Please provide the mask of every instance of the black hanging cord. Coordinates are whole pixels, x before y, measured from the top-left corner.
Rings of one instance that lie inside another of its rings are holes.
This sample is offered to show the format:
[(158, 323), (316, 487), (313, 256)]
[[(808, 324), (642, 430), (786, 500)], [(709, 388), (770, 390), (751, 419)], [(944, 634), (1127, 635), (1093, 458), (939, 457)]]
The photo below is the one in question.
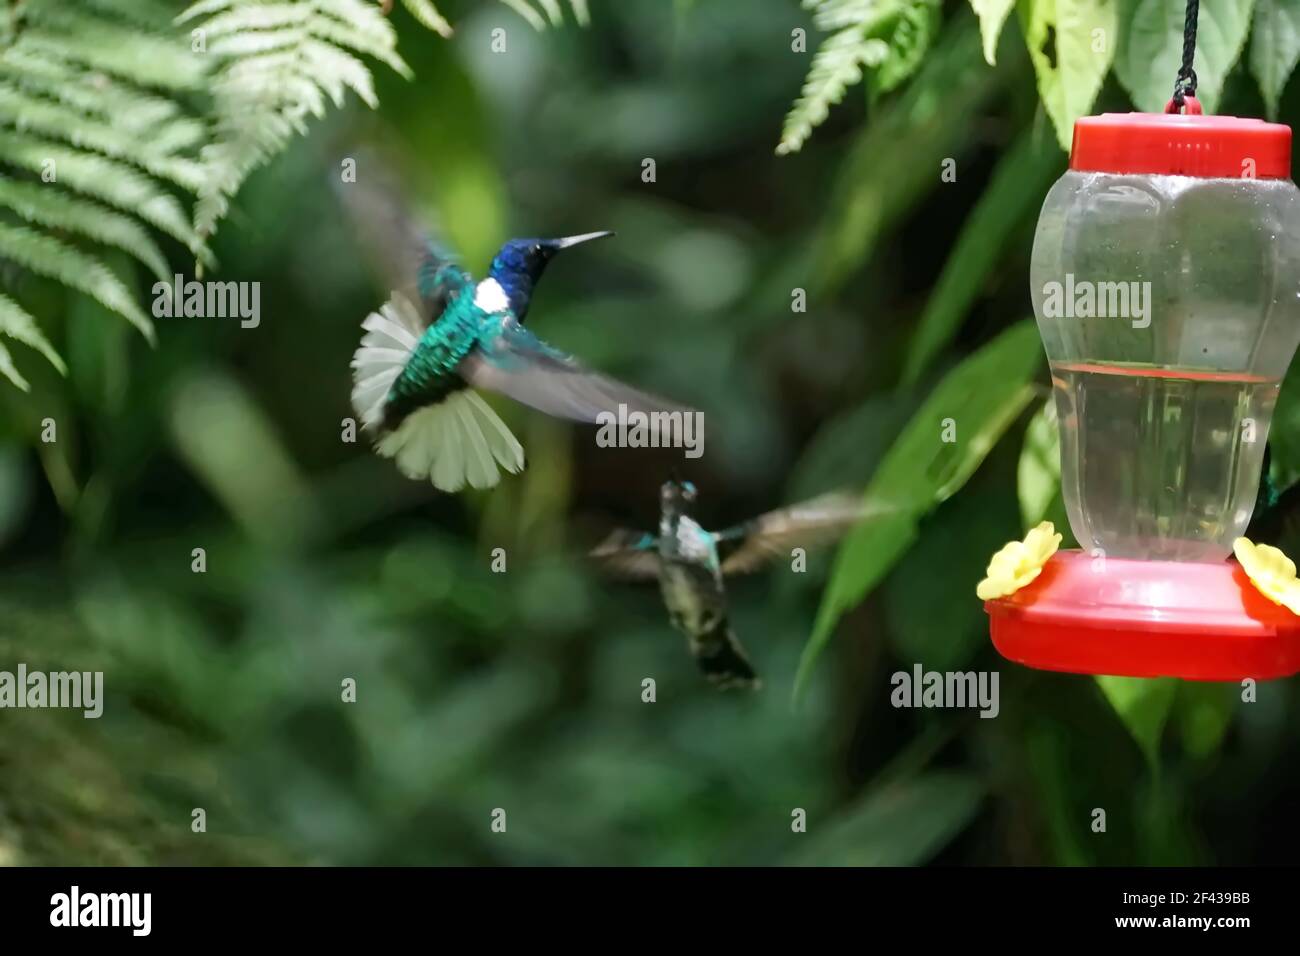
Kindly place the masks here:
[(1172, 101), (1175, 112), (1182, 112), (1185, 97), (1194, 97), (1197, 87), (1197, 76), (1193, 67), (1196, 43), (1199, 0), (1187, 0), (1182, 57), (1182, 62), (1176, 78)]

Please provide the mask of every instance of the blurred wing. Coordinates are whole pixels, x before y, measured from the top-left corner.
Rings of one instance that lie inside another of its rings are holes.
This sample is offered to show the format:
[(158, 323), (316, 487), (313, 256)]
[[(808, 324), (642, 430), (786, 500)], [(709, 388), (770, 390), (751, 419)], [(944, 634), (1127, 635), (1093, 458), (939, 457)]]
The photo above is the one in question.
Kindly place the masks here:
[(715, 536), (720, 546), (731, 544), (734, 548), (721, 564), (723, 574), (739, 574), (755, 572), (770, 561), (788, 558), (793, 548), (811, 549), (832, 542), (860, 521), (874, 514), (884, 513), (893, 509), (864, 501), (861, 493), (834, 492), (787, 508), (773, 511), (723, 531), (717, 532)]
[(356, 164), (354, 181), (344, 181), (339, 177), (330, 177), (372, 271), (382, 279), (387, 288), (411, 293), (413, 299), (418, 295), (422, 317), (426, 325), (442, 313), (451, 297), (473, 284), (470, 276), (456, 262), (450, 251), (417, 221), (394, 166), (379, 153), (371, 150), (357, 149), (352, 156)]
[(627, 529), (616, 529), (599, 545), (591, 551), (589, 556), (600, 565), (603, 571), (612, 576), (632, 580), (644, 580), (656, 578), (659, 572), (659, 560), (656, 538), (652, 535)]
[(510, 317), (505, 317), (499, 334), (486, 339), (457, 369), (473, 386), (497, 392), (552, 416), (594, 424), (602, 413), (618, 414), (619, 404), (625, 405), (629, 411), (694, 413), (690, 409), (628, 386), (616, 380), (585, 368), (570, 356), (546, 344)]

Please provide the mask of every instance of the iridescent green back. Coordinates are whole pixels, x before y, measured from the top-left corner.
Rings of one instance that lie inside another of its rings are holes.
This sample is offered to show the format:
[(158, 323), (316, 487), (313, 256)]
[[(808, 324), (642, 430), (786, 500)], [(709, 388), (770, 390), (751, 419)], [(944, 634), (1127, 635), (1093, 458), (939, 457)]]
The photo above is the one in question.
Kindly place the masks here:
[(455, 372), (456, 367), (480, 339), (483, 312), (473, 302), (473, 282), (461, 270), (457, 269), (464, 281), (447, 275), (448, 282), (440, 285), (437, 298), (445, 294), (446, 307), (425, 331), (406, 365), (389, 392), (386, 419), (390, 427), (417, 408), (437, 402), (467, 385)]

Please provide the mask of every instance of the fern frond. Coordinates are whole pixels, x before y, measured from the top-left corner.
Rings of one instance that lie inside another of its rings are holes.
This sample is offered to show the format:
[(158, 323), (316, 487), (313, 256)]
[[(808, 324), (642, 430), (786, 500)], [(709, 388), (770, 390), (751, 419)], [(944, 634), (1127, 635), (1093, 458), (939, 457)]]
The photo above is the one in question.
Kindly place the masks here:
[(164, 0), (80, 0), (82, 6), (89, 7), (99, 13), (139, 28), (156, 32), (160, 25), (168, 23), (175, 13), (174, 4), (170, 4)]
[[(17, 387), (24, 391), (30, 391), (30, 386), (26, 379), (18, 372), (13, 362), (12, 356), (4, 344), (0, 341), (0, 373)], [(5, 314), (5, 302), (4, 297), (0, 295), (0, 322), (2, 322)]]
[(797, 151), (808, 138), (813, 129), (825, 120), (831, 106), (841, 101), (847, 89), (862, 80), (864, 68), (881, 64), (889, 53), (888, 45), (881, 39), (864, 37), (860, 27), (853, 26), (834, 34), (823, 43), (814, 57), (800, 96), (786, 118), (781, 140), (776, 151), (780, 155)]
[(179, 91), (196, 89), (203, 77), (203, 62), (190, 52), (188, 44), (173, 42), (159, 42), (158, 35), (116, 25), (107, 19), (73, 9), (70, 4), (45, 0), (36, 3), (28, 2), (21, 8), (30, 25), (23, 30), (18, 41), (28, 48), (78, 63), (145, 87)]
[(170, 277), (165, 258), (148, 232), (136, 220), (91, 201), (79, 198), (64, 191), (51, 189), (46, 184), (0, 180), (0, 205), (11, 210), (28, 223), (79, 234), (94, 241), (120, 249), (137, 258), (157, 277), (164, 280)]
[(938, 11), (938, 0), (804, 0), (803, 7), (812, 10), (815, 26), (831, 33), (817, 49), (799, 96), (785, 120), (777, 154), (796, 152), (828, 115), (830, 107), (840, 102), (848, 88), (862, 82), (866, 71), (879, 68), (879, 90), (887, 89), (902, 81), (918, 64), (930, 41)]
[(559, 3), (555, 0), (537, 0), (538, 5), (541, 7), (550, 20), (552, 26), (557, 26), (562, 25), (563, 21), (563, 14)]
[(27, 92), (36, 93), (79, 110), (83, 113), (132, 133), (148, 132), (151, 138), (163, 140), (167, 145), (158, 148), (165, 152), (181, 152), (199, 146), (205, 132), (203, 124), (185, 113), (174, 99), (156, 95), (111, 79), (103, 74), (69, 73), (68, 63), (19, 47), (7, 49), (0, 63), (0, 76)]
[(348, 52), (316, 40), (309, 40), (303, 44), (300, 53), (309, 70), (318, 77), (318, 81), (326, 90), (336, 106), (342, 106), (344, 99), (344, 89), (351, 89), (372, 109), (378, 106), (371, 73), (360, 59)]
[[(62, 374), (66, 375), (66, 367), (60, 357), (40, 330), (34, 318), (15, 301), (0, 293), (0, 334), (36, 349)], [(7, 349), (0, 343), (0, 372), (15, 385), (25, 391), (29, 390), (29, 385), (24, 377), (19, 374)]]
[[(148, 226), (180, 240), (202, 262), (211, 258), (173, 187), (197, 193), (204, 179), (196, 154), (208, 131), (177, 98), (199, 90), (206, 64), (190, 53), (189, 44), (170, 31), (171, 12), (162, 0), (25, 0), (13, 7), (14, 18), (0, 52), (0, 174), (25, 171), (17, 176), (0, 176), (0, 259), (89, 296), (130, 321), (152, 341), (154, 326), (125, 282), (102, 261), (90, 244), (124, 250), (160, 279), (168, 274), (166, 259)], [(35, 348), (62, 372), (64, 365), (29, 314), (10, 298), (0, 296), (0, 334)], [(24, 388), (7, 351), (0, 352), (0, 373)]]
[[(323, 117), (329, 105), (342, 106), (349, 89), (372, 108), (377, 104), (372, 75), (363, 57), (377, 60), (408, 79), (412, 71), (397, 52), (395, 28), (373, 0), (202, 0), (186, 10), (177, 20), (205, 36), (208, 53), (219, 61), (212, 85), (215, 107), (211, 141), (199, 152), (206, 179), (197, 194), (194, 222), (200, 236), (209, 236), (227, 212), (230, 200), (248, 175), (282, 150), (293, 136), (303, 133), (309, 117)], [(451, 29), (430, 0), (406, 0), (405, 4), (421, 24), (447, 36)]]
[[(125, 250), (161, 280), (171, 273), (152, 229), (181, 241), (202, 265), (212, 261), (206, 242), (247, 176), (306, 130), (308, 121), (344, 104), (349, 90), (372, 108), (377, 103), (369, 59), (410, 78), (411, 71), (397, 51), (395, 30), (376, 0), (196, 0), (177, 18), (166, 0), (21, 0), (0, 16), (0, 259), (84, 293), (124, 317), (152, 339), (153, 325), (122, 279), (99, 258), (95, 246)], [(63, 365), (29, 314), (10, 298), (0, 296), (0, 335), (33, 346), (61, 369)], [(425, 27), (447, 36), (452, 30), (432, 0), (403, 0), (403, 5)], [(25, 388), (8, 351), (0, 343), (0, 373)], [(200, 120), (190, 107), (204, 89), (211, 94), (211, 114)], [(538, 0), (557, 23), (558, 1)], [(570, 0), (579, 19), (585, 19), (585, 3)], [(194, 196), (194, 212), (187, 212), (184, 192)]]
[[(219, 14), (206, 21), (200, 28), (208, 40), (219, 37), (256, 30), (273, 30), (288, 27), (301, 27), (313, 16), (313, 10), (309, 5), (289, 2), (250, 7), (242, 7), (231, 10), (227, 4)], [(178, 19), (184, 21), (191, 18), (193, 7)]]
[(431, 0), (402, 0), (403, 5), (414, 18), (424, 26), (446, 38), (451, 37), (453, 32), (451, 25), (439, 12)]
[[(530, 4), (529, 0), (500, 0), (527, 21), (535, 30), (542, 31), (548, 28), (548, 20), (550, 26), (561, 26), (564, 21), (562, 4), (557, 0), (532, 0), (536, 7)], [(568, 0), (576, 22), (582, 26), (587, 26), (591, 20), (587, 0)]]
[(850, 26), (866, 26), (880, 19), (882, 15), (886, 15), (897, 5), (888, 0), (804, 0), (803, 7), (813, 11), (813, 20), (818, 29), (827, 32), (837, 31)]
[(0, 161), (40, 174), (46, 172), (48, 162), (55, 172), (56, 182), (84, 195), (100, 199), (147, 222), (183, 242), (195, 255), (207, 261), (210, 256), (176, 197), (164, 190), (152, 179), (117, 161), (33, 138), (13, 136), (0, 138)]
[(504, 4), (512, 9), (527, 21), (534, 29), (541, 31), (546, 29), (546, 20), (524, 0), (501, 0)]
[(13, 125), (20, 133), (28, 131), (62, 140), (76, 147), (94, 150), (113, 158), (130, 162), (157, 177), (196, 191), (202, 184), (202, 171), (198, 164), (184, 158), (167, 155), (152, 138), (144, 139), (124, 132), (107, 123), (81, 113), (66, 109), (63, 105), (25, 94), (13, 86), (0, 81), (0, 115), (4, 123)]
[(120, 279), (100, 261), (59, 240), (26, 227), (0, 223), (0, 255), (35, 273), (52, 278), (95, 299), (107, 308), (123, 316), (134, 325), (152, 342), (154, 338), (152, 322)]

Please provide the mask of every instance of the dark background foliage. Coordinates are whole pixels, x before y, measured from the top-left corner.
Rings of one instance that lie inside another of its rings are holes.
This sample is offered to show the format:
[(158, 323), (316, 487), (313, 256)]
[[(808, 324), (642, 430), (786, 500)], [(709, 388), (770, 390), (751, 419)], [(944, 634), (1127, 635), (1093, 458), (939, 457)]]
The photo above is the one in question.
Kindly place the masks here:
[[(974, 16), (955, 2), (913, 82), (886, 95), (855, 88), (798, 154), (775, 156), (782, 120), (809, 66), (789, 40), (812, 21), (790, 0), (596, 3), (591, 25), (535, 31), (501, 4), (441, 3), (458, 32), (447, 41), (392, 13), (414, 80), (377, 72), (378, 110), (337, 113), (247, 182), (216, 238), (214, 278), (261, 282), (262, 323), (162, 317), (156, 349), (94, 302), (29, 280), (69, 374), (20, 355), (31, 393), (0, 389), (0, 665), (105, 670), (108, 701), (98, 722), (63, 711), (0, 711), (0, 863), (972, 863), (1143, 864), (1284, 862), (1300, 848), (1292, 810), (1300, 785), (1295, 695), (1286, 681), (1260, 686), (1257, 703), (1241, 704), (1237, 687), (1155, 684), (1138, 690), (1136, 716), (1090, 678), (1030, 672), (998, 658), (973, 588), (993, 550), (1023, 531), (1017, 474), (1028, 423), (1046, 395), (1045, 363), (965, 485), (934, 499), (864, 599), (851, 601), (796, 704), (791, 695), (832, 559), (821, 554), (801, 576), (782, 565), (732, 588), (733, 621), (766, 681), (757, 695), (717, 694), (701, 680), (653, 589), (601, 581), (582, 556), (612, 525), (653, 526), (659, 484), (674, 466), (700, 486), (700, 520), (715, 528), (831, 487), (864, 487), (924, 400), (960, 362), (1028, 318), (1027, 261), (1041, 194), (1065, 166), (1017, 29), (1004, 30), (996, 69), (983, 63)], [(617, 229), (618, 237), (557, 259), (535, 299), (530, 326), (588, 363), (706, 410), (706, 454), (597, 448), (591, 430), (504, 408), (529, 453), (529, 470), (487, 494), (438, 495), (342, 437), (358, 323), (385, 295), (332, 196), (338, 150), (379, 130), (401, 145), (425, 211), (480, 271), (505, 236)], [(913, 667), (1000, 671), (1001, 714), (893, 709), (889, 675)], [(1221, 111), (1258, 116), (1264, 104), (1241, 69), (1230, 75)], [(1300, 416), (1284, 398), (1278, 443), (1296, 446)], [(1130, 108), (1112, 79), (1098, 108)], [(489, 32), (506, 27), (508, 53), (490, 52)], [(189, 832), (193, 807), (207, 810), (208, 833)], [(340, 703), (340, 681), (357, 680), (357, 703)], [(37, 440), (45, 417), (57, 420), (57, 443)], [(490, 832), (492, 809), (507, 810), (507, 833)], [(507, 573), (490, 571), (492, 549), (506, 548)], [(657, 680), (658, 702), (642, 703), (642, 678)], [(793, 809), (807, 810), (808, 833), (791, 832)], [(1282, 120), (1298, 118), (1294, 89), (1283, 98)], [(1107, 833), (1091, 831), (1093, 808), (1107, 810)], [(192, 549), (206, 549), (206, 573), (192, 572)], [(1287, 478), (1300, 462), (1281, 453), (1275, 467)], [(807, 312), (791, 311), (793, 289), (807, 291)], [(188, 275), (193, 262), (176, 246), (171, 261)], [(146, 302), (151, 280), (137, 273), (133, 287)], [(840, 559), (870, 561), (870, 543)]]

